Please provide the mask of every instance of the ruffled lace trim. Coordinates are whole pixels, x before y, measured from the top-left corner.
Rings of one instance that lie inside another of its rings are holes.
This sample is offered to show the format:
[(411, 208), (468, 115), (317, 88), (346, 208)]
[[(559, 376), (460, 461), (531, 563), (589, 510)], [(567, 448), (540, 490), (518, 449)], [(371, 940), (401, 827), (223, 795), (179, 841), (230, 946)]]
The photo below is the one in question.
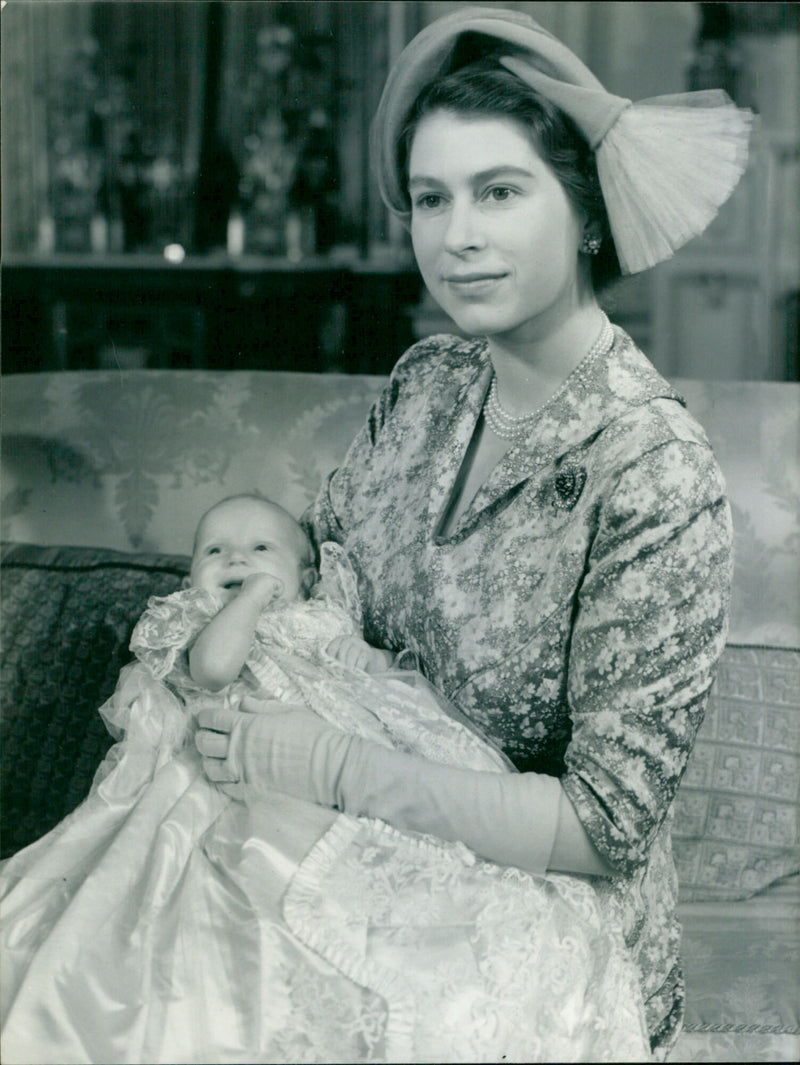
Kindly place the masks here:
[(188, 588), (164, 597), (150, 597), (147, 609), (135, 626), (130, 643), (130, 651), (150, 669), (155, 678), (164, 679), (177, 670), (183, 676), (187, 670), (179, 666), (179, 658), (197, 635), (220, 610), (222, 603), (207, 590), (200, 588)]
[[(480, 861), (462, 844), (446, 844), (431, 837), (406, 835), (379, 821), (342, 815), (303, 860), (283, 899), (283, 918), (295, 936), (349, 979), (382, 997), (387, 1004), (386, 1061), (516, 1060), (521, 1061), (643, 1061), (651, 1058), (637, 971), (625, 949), (620, 932), (587, 881), (557, 874), (542, 877)], [(438, 949), (438, 935), (444, 935), (444, 957)]]
[(360, 632), (363, 622), (361, 602), (358, 591), (357, 576), (347, 555), (342, 546), (330, 540), (320, 545), (320, 555), (319, 578), (312, 592), (312, 598), (335, 603), (345, 609)]
[(324, 919), (320, 919), (320, 896), (324, 889), (324, 882), (362, 831), (362, 823), (342, 814), (303, 860), (288, 889), (283, 902), (283, 914), (287, 925), (299, 940), (332, 965), (350, 980), (380, 995), (386, 1001), (387, 1021), (384, 1035), (387, 1061), (411, 1061), (414, 1057), (414, 1027), (415, 1019), (414, 996), (406, 986), (400, 974), (383, 968), (371, 962), (341, 936), (339, 927), (335, 932)]

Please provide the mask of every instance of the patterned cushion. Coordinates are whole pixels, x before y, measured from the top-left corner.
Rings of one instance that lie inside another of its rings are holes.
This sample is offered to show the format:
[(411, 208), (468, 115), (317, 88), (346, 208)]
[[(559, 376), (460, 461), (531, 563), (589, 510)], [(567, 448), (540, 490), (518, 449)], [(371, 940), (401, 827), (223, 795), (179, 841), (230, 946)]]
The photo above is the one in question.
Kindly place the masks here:
[(703, 724), (677, 796), (673, 844), (681, 885), (681, 900), (730, 900), (747, 898), (800, 867), (798, 848), (798, 799), (800, 795), (800, 651), (794, 650), (727, 645)]
[(112, 740), (96, 710), (113, 690), (121, 667), (132, 657), (127, 649), (132, 628), (151, 594), (165, 595), (178, 588), (189, 561), (177, 556), (132, 554), (88, 548), (46, 548), (22, 544), (2, 547), (2, 665), (0, 669), (0, 691), (2, 695), (2, 852), (5, 857), (42, 835), (66, 815), (86, 795), (97, 767)]

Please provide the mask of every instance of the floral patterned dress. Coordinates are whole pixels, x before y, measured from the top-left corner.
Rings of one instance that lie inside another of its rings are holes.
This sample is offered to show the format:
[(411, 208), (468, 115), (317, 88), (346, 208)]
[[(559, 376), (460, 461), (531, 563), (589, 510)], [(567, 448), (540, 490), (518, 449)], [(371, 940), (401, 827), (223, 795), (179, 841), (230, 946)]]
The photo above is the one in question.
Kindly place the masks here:
[(357, 571), (367, 639), (381, 648), (415, 650), (426, 676), (522, 770), (557, 775), (592, 841), (618, 874), (595, 881), (597, 894), (620, 919), (639, 970), (653, 1051), (661, 1057), (675, 1041), (683, 1018), (683, 989), (670, 832), (672, 802), (700, 723), (726, 634), (731, 573), (732, 528), (722, 477), (706, 438), (677, 395), (622, 330), (615, 327), (612, 351), (583, 361), (540, 412), (525, 443), (511, 447), (447, 536), (441, 531), (460, 468), (480, 415), (492, 372), (486, 342), (439, 335), (420, 342), (403, 356), (340, 468), (332, 473), (305, 518), (316, 541), (336, 540), (345, 547)]

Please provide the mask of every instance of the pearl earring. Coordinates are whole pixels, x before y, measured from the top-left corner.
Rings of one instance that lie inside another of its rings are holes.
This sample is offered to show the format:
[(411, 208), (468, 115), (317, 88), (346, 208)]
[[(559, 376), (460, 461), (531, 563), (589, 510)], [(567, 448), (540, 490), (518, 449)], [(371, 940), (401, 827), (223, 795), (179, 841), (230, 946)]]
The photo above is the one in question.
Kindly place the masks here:
[(581, 251), (590, 255), (595, 255), (599, 252), (602, 242), (602, 238), (597, 236), (591, 236), (587, 234), (583, 239), (581, 247)]

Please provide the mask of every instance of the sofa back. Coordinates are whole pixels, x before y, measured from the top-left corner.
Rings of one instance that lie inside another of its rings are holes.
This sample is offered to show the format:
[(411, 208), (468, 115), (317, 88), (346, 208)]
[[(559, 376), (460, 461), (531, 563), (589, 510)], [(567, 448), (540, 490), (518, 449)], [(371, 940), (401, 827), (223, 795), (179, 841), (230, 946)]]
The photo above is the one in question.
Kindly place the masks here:
[[(323, 477), (338, 464), (385, 383), (385, 377), (266, 371), (82, 371), (5, 377), (2, 406), (2, 539), (49, 545), (82, 545), (175, 554), (189, 552), (197, 517), (216, 500), (237, 491), (259, 490), (297, 514), (311, 501)], [(764, 382), (707, 382), (680, 380), (674, 382), (707, 432), (726, 477), (734, 515), (736, 563), (730, 639), (737, 643), (800, 647), (800, 567), (796, 564), (800, 542), (800, 384)]]

